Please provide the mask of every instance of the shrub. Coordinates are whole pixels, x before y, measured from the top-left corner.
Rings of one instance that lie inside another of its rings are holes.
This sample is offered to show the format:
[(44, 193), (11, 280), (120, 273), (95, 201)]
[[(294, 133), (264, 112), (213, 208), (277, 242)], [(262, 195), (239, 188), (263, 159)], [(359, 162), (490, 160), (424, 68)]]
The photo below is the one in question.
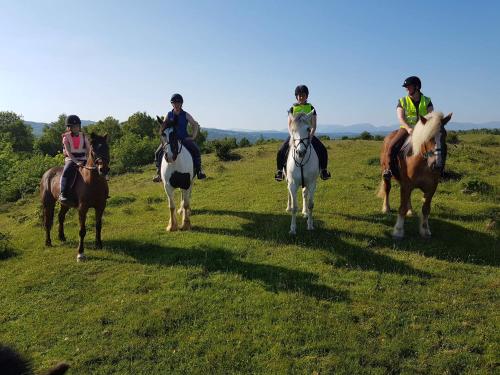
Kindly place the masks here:
[(137, 169), (137, 167), (151, 163), (154, 159), (154, 153), (160, 142), (159, 140), (153, 139), (146, 137), (142, 138), (133, 134), (126, 134), (117, 142), (111, 147), (111, 169), (112, 173), (121, 173), (129, 171), (133, 171)]
[(373, 140), (374, 138), (372, 134), (367, 131), (363, 131), (359, 136), (358, 138), (362, 140)]
[(466, 194), (478, 193), (481, 194), (486, 194), (490, 193), (493, 189), (493, 187), (489, 184), (481, 180), (477, 179), (471, 179), (463, 183), (463, 188), (462, 192)]
[(454, 131), (449, 131), (446, 138), (446, 142), (450, 144), (456, 144), (460, 143), (459, 136), (458, 138), (458, 133)]
[(233, 149), (237, 148), (236, 138), (225, 138), (221, 140), (217, 140), (213, 142), (214, 147), (216, 155), (218, 159), (224, 161), (235, 160), (239, 159), (239, 155), (232, 153)]
[(240, 139), (239, 143), (239, 147), (244, 148), (242, 147), (247, 147), (251, 146), (251, 142), (245, 137), (244, 137)]

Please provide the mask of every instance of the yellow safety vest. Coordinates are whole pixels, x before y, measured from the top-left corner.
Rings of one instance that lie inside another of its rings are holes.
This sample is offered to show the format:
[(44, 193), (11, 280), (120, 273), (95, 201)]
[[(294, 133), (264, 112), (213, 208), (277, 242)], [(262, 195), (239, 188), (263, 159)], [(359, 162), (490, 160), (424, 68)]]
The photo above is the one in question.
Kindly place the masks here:
[[(409, 126), (413, 126), (417, 123), (420, 116), (424, 116), (428, 113), (427, 108), (431, 100), (430, 98), (425, 96), (421, 94), (419, 106), (418, 111), (418, 116), (417, 111), (413, 102), (409, 96), (404, 97), (399, 99), (401, 105), (404, 110), (405, 114), (405, 120)], [(400, 127), (403, 128), (403, 126)]]
[(302, 112), (306, 113), (310, 113), (312, 110), (313, 109), (311, 104), (309, 103), (305, 103), (303, 104), (294, 104), (292, 108), (292, 114), (295, 115), (298, 113)]

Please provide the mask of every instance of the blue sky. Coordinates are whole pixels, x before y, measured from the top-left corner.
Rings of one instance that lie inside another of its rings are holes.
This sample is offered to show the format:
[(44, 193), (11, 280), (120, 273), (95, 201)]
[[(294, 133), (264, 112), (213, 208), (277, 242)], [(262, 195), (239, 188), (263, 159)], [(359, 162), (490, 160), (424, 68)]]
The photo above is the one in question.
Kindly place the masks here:
[(248, 129), (286, 129), (286, 111), (294, 100), (293, 91), (298, 83), (308, 84), (311, 92), (310, 101), (318, 109), (318, 124), (349, 124), (367, 122), (377, 125), (396, 124), (395, 108), (397, 99), (405, 94), (401, 84), (407, 75), (419, 75), (423, 82), (422, 92), (431, 97), (437, 110), (454, 113), (454, 121), (481, 122), (500, 120), (498, 101), (500, 90), (500, 1), (494, 1), (310, 1), (106, 1), (0, 1), (0, 46), (0, 110), (10, 110), (23, 115), (26, 120), (49, 122), (56, 120), (59, 113), (76, 113), (83, 119), (98, 120), (111, 115), (123, 121), (135, 111), (145, 111), (152, 115), (167, 113), (170, 107), (169, 100), (172, 93), (179, 92), (185, 97), (185, 108), (205, 127)]

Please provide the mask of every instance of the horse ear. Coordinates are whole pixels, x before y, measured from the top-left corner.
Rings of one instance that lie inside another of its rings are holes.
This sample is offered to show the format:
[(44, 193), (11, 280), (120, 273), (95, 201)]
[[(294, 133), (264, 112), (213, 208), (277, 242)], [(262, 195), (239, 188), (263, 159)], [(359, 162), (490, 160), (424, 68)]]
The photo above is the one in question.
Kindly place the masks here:
[(428, 120), (423, 116), (421, 116), (420, 118), (420, 122), (421, 121), (424, 126)]
[(163, 124), (163, 119), (159, 116), (157, 115), (156, 117), (157, 121), (159, 124)]
[(442, 122), (442, 126), (446, 125), (451, 119), (452, 115), (452, 113), (450, 113), (445, 117), (443, 118)]

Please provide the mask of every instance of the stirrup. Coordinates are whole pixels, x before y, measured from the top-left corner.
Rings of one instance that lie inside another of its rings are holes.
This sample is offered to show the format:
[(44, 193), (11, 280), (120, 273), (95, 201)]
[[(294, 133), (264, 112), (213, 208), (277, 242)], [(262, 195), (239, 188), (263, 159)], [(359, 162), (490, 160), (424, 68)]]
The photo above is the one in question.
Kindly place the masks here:
[(331, 176), (331, 175), (329, 171), (325, 169), (321, 170), (321, 178), (322, 180), (326, 180), (332, 177)]
[(386, 179), (387, 180), (391, 178), (393, 174), (392, 173), (390, 169), (385, 169), (387, 170), (384, 170), (382, 175), (383, 179)]
[(200, 180), (205, 179), (207, 177), (203, 171), (199, 170), (197, 173), (197, 178)]
[(275, 180), (279, 182), (283, 181), (284, 177), (283, 172), (282, 170), (278, 170), (275, 175)]
[(161, 182), (161, 180), (162, 180), (160, 175), (158, 173), (157, 175), (153, 177), (152, 181), (156, 183)]

